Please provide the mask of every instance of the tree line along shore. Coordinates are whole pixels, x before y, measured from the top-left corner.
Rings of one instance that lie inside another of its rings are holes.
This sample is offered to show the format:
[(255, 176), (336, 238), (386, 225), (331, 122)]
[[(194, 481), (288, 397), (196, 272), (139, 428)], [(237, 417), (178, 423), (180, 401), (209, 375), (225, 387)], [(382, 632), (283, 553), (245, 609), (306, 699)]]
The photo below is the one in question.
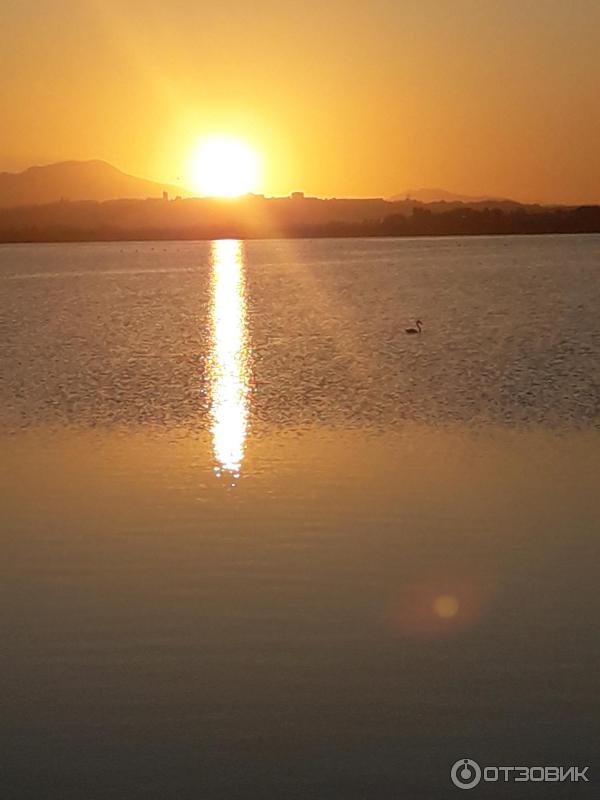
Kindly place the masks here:
[(485, 235), (600, 233), (600, 206), (558, 207), (530, 206), (508, 203), (468, 205), (439, 203), (425, 204), (379, 200), (331, 200), (308, 198), (296, 202), (287, 198), (263, 198), (251, 196), (233, 201), (215, 200), (130, 200), (98, 202), (65, 202), (0, 210), (0, 242), (58, 242), (81, 241), (182, 240), (226, 238), (287, 238)]

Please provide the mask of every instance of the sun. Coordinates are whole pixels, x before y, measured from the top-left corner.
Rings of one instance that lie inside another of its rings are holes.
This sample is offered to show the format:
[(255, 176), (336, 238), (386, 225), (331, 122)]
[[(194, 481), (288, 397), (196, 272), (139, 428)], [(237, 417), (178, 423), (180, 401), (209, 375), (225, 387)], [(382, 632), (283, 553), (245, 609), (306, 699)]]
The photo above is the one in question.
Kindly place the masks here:
[(219, 135), (201, 140), (193, 152), (190, 160), (189, 173), (190, 188), (205, 196), (220, 197), (236, 197), (258, 189), (261, 177), (261, 160), (257, 152), (243, 140), (227, 135)]

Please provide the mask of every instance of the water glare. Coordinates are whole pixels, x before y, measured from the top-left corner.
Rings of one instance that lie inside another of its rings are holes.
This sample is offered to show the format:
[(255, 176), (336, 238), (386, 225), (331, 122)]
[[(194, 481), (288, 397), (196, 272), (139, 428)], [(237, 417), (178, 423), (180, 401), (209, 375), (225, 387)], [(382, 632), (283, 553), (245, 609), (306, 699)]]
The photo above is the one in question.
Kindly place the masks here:
[(215, 472), (219, 477), (225, 473), (238, 479), (243, 459), (248, 417), (248, 351), (246, 321), (246, 308), (242, 244), (235, 240), (220, 240), (212, 243), (211, 325), (212, 333), (210, 364), (211, 404), (210, 410), (214, 457), (216, 461)]

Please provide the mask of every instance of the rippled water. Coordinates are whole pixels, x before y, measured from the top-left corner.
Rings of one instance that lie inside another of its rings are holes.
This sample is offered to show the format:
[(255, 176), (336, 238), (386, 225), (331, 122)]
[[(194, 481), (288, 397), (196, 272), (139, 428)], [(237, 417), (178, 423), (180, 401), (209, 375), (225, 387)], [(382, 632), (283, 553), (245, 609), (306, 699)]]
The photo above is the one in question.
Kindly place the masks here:
[[(1, 246), (0, 255), (0, 441), (2, 447), (4, 692), (0, 774), (5, 798), (314, 798), (336, 800), (451, 797), (449, 768), (461, 756), (492, 764), (596, 764), (600, 603), (597, 591), (600, 515), (600, 236)], [(536, 786), (519, 794), (504, 786), (485, 786), (486, 796), (587, 797), (590, 786)], [(417, 317), (425, 322), (422, 336), (404, 334)]]

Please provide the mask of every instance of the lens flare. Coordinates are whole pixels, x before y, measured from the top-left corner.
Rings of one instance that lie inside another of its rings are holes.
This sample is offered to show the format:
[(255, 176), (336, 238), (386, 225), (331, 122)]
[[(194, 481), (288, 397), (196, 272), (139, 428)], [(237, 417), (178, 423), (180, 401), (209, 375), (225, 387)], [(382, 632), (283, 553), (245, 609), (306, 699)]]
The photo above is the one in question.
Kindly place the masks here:
[(457, 598), (452, 595), (440, 595), (434, 599), (433, 609), (437, 616), (443, 619), (450, 619), (456, 616), (459, 610), (459, 603)]

